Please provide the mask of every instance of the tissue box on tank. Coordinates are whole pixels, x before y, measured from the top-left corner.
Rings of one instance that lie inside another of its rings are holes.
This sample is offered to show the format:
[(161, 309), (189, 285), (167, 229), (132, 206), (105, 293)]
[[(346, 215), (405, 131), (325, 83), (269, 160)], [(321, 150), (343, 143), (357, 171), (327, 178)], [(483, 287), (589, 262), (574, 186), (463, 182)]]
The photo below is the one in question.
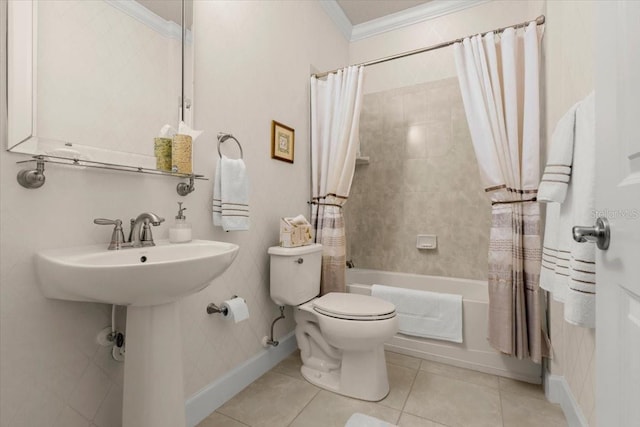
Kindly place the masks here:
[(311, 230), (311, 226), (305, 218), (301, 216), (293, 218), (281, 218), (280, 223), (280, 240), (279, 245), (282, 247), (297, 247), (312, 244), (313, 240)]

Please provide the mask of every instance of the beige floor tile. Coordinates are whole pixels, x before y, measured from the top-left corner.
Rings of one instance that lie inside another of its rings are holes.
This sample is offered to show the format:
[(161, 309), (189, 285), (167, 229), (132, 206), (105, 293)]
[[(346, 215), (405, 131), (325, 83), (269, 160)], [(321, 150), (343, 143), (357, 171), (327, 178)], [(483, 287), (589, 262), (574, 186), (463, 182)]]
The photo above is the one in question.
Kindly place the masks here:
[(252, 427), (280, 427), (287, 426), (311, 400), (318, 392), (317, 388), (306, 382), (281, 374), (273, 372), (268, 372), (218, 409), (219, 412)]
[(483, 386), (439, 375), (432, 374), (421, 370), (417, 375), (411, 392), (404, 409), (408, 413), (432, 420), (451, 427), (494, 427), (502, 425), (499, 393), (497, 389)]
[(300, 352), (297, 350), (288, 357), (282, 361), (272, 369), (273, 372), (277, 372), (286, 375), (302, 380), (306, 381), (302, 375), (300, 370), (302, 366), (302, 362), (300, 356)]
[(392, 364), (409, 368), (418, 370), (420, 366), (421, 359), (389, 351), (385, 351), (385, 356), (387, 364)]
[(500, 377), (499, 382), (499, 386), (501, 391), (512, 393), (517, 393), (525, 395), (531, 397), (544, 400), (546, 401), (546, 399), (542, 385), (528, 383), (521, 381)]
[(476, 371), (436, 362), (426, 360), (422, 360), (420, 369), (431, 373), (445, 376), (456, 379), (465, 381), (479, 385), (495, 388), (499, 388), (497, 376)]
[(389, 380), (390, 390), (389, 394), (381, 401), (377, 403), (398, 410), (402, 410), (410, 391), (415, 377), (418, 371), (417, 370), (391, 364), (387, 364), (387, 371)]
[(560, 407), (543, 400), (516, 393), (501, 393), (504, 427), (566, 427), (567, 423)]
[(289, 427), (343, 427), (352, 414), (358, 412), (367, 415), (395, 424), (398, 420), (400, 413), (399, 411), (374, 403), (350, 398), (322, 390), (313, 399), (293, 422)]
[(422, 418), (406, 413), (402, 413), (402, 414), (398, 423), (398, 427), (446, 427), (441, 424)]
[(217, 412), (216, 411), (196, 426), (198, 427), (246, 427), (246, 424), (244, 424)]

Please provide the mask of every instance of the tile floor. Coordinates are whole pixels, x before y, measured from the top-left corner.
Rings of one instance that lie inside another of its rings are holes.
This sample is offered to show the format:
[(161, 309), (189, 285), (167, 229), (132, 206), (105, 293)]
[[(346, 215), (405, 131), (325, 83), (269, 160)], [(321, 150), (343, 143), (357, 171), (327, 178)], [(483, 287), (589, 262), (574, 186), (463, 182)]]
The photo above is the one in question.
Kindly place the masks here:
[(349, 398), (320, 389), (305, 381), (300, 374), (301, 362), (297, 351), (253, 383), (200, 423), (197, 427), (342, 427), (354, 412), (360, 412), (403, 427), (558, 427), (567, 425), (560, 407), (552, 404), (546, 400), (541, 387), (474, 371), (419, 359), (387, 351), (387, 361), (390, 384), (390, 393), (384, 400), (374, 403)]

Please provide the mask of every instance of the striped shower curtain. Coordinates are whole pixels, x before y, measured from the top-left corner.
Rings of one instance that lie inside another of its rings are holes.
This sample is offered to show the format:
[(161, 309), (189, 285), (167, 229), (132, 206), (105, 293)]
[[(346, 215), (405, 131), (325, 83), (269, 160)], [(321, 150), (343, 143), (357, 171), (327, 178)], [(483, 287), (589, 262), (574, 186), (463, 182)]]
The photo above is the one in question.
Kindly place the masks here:
[(356, 155), (359, 145), (359, 119), (362, 102), (363, 67), (349, 67), (327, 76), (326, 81), (311, 77), (311, 139), (312, 161), (312, 221), (315, 242), (323, 245), (321, 289), (321, 294), (332, 292), (345, 292), (346, 240), (342, 207), (347, 201), (355, 168)]
[(539, 279), (541, 264), (540, 213), (536, 198), (540, 172), (539, 107), (539, 52), (537, 26), (532, 21), (520, 37), (514, 28), (506, 29), (500, 37), (490, 32), (483, 37), (475, 36), (454, 45), (455, 61), (467, 119), (485, 190), (492, 203), (492, 221), (488, 256), (489, 268), (489, 325), (488, 338), (491, 345), (501, 352), (521, 359), (527, 357), (538, 364), (548, 352), (541, 323), (542, 305)]

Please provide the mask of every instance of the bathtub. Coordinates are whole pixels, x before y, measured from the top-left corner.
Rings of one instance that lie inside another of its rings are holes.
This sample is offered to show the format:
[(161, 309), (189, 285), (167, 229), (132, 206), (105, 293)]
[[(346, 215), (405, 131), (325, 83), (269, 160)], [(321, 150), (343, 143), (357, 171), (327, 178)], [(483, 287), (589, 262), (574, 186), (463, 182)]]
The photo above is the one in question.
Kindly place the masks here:
[(487, 342), (488, 304), (487, 281), (390, 272), (353, 268), (347, 270), (347, 284), (348, 292), (369, 295), (371, 291), (371, 285), (376, 284), (412, 289), (463, 295), (463, 344), (398, 334), (384, 345), (387, 350), (423, 359), (434, 361), (537, 384), (541, 383), (541, 366), (528, 360), (521, 360), (501, 354), (492, 348)]

